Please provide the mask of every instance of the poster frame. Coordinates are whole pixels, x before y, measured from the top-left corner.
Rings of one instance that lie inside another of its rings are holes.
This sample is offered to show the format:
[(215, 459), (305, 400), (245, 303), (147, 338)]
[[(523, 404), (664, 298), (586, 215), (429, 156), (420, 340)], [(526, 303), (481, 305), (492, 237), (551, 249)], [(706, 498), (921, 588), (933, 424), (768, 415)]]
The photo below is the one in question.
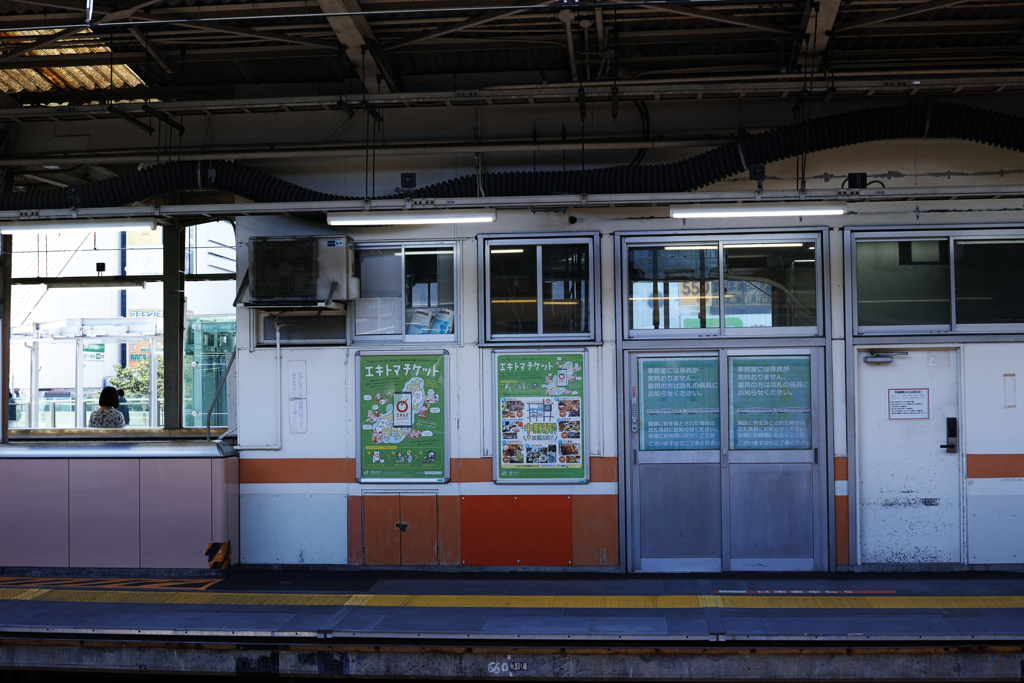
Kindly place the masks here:
[[(493, 482), (500, 485), (531, 484), (582, 485), (590, 482), (590, 456), (588, 452), (588, 445), (593, 433), (591, 426), (592, 420), (591, 398), (589, 394), (589, 353), (586, 347), (567, 346), (546, 348), (502, 348), (491, 349), (491, 398), (490, 419), (495, 420), (492, 425), (492, 474)], [(582, 415), (584, 420), (583, 435), (583, 472), (580, 478), (559, 477), (537, 478), (501, 478), (499, 460), (501, 452), (500, 399), (498, 388), (498, 358), (503, 355), (550, 355), (553, 354), (581, 354), (583, 358), (582, 367), (583, 388), (580, 395), (585, 399), (582, 408)]]
[(433, 485), (450, 482), (451, 439), (450, 426), (452, 422), (448, 414), (447, 406), (450, 390), (449, 374), (450, 370), (450, 353), (444, 348), (407, 348), (402, 349), (376, 350), (362, 349), (356, 352), (354, 365), (356, 377), (355, 386), (356, 392), (355, 396), (356, 416), (360, 416), (360, 403), (362, 396), (361, 359), (366, 356), (432, 356), (441, 355), (444, 362), (444, 372), (445, 410), (443, 419), (445, 428), (444, 439), (443, 476), (428, 478), (362, 477), (362, 447), (361, 440), (362, 434), (361, 421), (357, 419), (355, 432), (356, 481), (364, 485), (401, 483), (406, 484)]

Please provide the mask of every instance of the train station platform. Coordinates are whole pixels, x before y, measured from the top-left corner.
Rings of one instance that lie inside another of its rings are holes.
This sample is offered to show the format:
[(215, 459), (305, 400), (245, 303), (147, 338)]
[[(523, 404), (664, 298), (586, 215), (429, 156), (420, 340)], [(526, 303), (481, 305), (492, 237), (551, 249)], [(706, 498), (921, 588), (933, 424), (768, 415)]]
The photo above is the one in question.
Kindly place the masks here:
[(68, 670), (415, 678), (514, 676), (534, 678), (755, 680), (882, 679), (1022, 680), (1024, 665), (1024, 574), (720, 575), (482, 574), (239, 570), (225, 578), (154, 579), (27, 577), (0, 577), (0, 668)]

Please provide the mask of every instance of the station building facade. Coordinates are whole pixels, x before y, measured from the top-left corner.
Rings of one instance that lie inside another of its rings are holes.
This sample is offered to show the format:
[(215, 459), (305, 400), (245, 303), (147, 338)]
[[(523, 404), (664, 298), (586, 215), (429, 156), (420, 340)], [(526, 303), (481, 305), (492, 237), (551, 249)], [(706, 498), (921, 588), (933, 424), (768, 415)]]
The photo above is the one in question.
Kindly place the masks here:
[[(0, 455), (0, 566), (203, 568), (209, 543), (232, 542), (232, 563), (274, 566), (418, 567), (687, 572), (1014, 568), (1024, 556), (1024, 541), (1013, 524), (1024, 512), (1024, 455), (1018, 453), (1017, 376), (1024, 372), (1024, 291), (1018, 273), (1024, 242), (1018, 171), (1003, 171), (1004, 193), (971, 177), (1017, 164), (1015, 153), (970, 143), (908, 140), (811, 155), (809, 188), (792, 191), (792, 169), (769, 163), (764, 190), (731, 180), (685, 196), (478, 198), (465, 204), (491, 222), (348, 226), (299, 215), (246, 214), (241, 206), (235, 219), (236, 350), (225, 383), (230, 427), (214, 449), (199, 434), (141, 435), (116, 454), (88, 435), (12, 429)], [(337, 305), (302, 310), (260, 305), (255, 258), (287, 243), (350, 252), (346, 297)], [(317, 190), (362, 180), (362, 171), (320, 160), (266, 165), (263, 170)], [(140, 539), (118, 558), (73, 549), (111, 545), (104, 519), (132, 518), (143, 520), (126, 530)], [(886, 189), (837, 190), (838, 169), (887, 178)], [(773, 207), (820, 206), (832, 210), (816, 215), (770, 215)], [(46, 505), (18, 493), (38, 486), (48, 492)], [(707, 217), (695, 210), (713, 205), (736, 213)]]

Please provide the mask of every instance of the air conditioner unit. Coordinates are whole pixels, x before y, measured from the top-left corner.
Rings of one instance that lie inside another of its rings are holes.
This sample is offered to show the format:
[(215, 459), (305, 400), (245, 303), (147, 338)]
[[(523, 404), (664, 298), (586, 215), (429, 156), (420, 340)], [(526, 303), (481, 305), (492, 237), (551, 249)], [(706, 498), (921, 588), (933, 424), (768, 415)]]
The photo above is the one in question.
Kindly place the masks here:
[(252, 237), (249, 242), (249, 267), (246, 275), (248, 298), (241, 302), (247, 307), (276, 310), (285, 309), (344, 309), (344, 302), (359, 297), (359, 280), (354, 275), (354, 247), (349, 237)]

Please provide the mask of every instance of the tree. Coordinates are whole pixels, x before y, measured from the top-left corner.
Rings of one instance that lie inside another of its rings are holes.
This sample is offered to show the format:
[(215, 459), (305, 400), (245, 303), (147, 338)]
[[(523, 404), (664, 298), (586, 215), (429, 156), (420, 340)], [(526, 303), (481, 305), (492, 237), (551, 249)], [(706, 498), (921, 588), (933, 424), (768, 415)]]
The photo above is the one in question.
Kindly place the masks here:
[[(150, 369), (148, 353), (146, 358), (137, 362), (134, 366), (123, 367), (118, 364), (114, 364), (115, 375), (109, 381), (110, 385), (124, 390), (126, 398), (141, 398), (149, 396), (149, 375)], [(157, 390), (158, 396), (162, 396), (164, 389), (164, 360), (163, 355), (158, 355)]]

